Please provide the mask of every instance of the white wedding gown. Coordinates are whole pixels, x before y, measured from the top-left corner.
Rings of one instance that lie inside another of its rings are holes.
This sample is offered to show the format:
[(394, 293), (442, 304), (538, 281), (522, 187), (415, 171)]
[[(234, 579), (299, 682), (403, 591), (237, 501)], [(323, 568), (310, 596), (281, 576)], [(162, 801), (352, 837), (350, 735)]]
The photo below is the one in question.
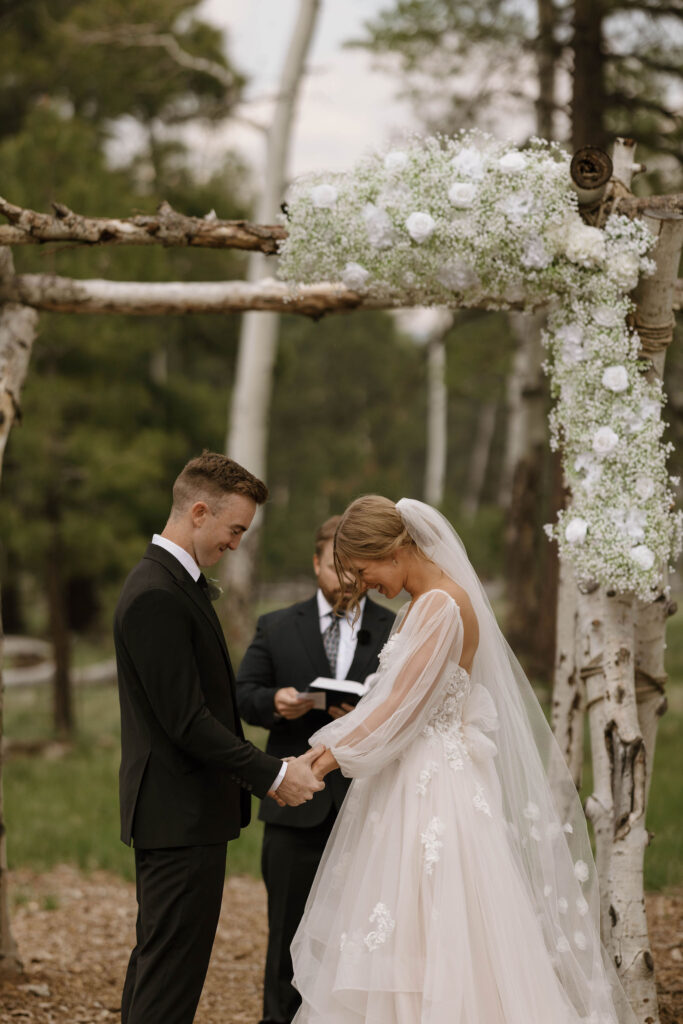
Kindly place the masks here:
[[(443, 590), (431, 590), (415, 601), (407, 617), (403, 609), (382, 654), (373, 687), (352, 712), (318, 731), (310, 741), (327, 745), (352, 783), (321, 862), (293, 947), (294, 982), (303, 999), (294, 1024), (608, 1024), (615, 1023), (600, 961), (599, 941), (593, 932), (580, 887), (564, 901), (560, 893), (552, 953), (531, 890), (512, 851), (511, 828), (503, 811), (496, 759), (497, 711), (490, 693), (459, 665), (464, 638), (457, 602)], [(556, 970), (561, 959), (564, 978), (602, 977), (603, 998), (595, 1004), (575, 983), (573, 1004)], [(547, 833), (565, 839), (559, 821)]]

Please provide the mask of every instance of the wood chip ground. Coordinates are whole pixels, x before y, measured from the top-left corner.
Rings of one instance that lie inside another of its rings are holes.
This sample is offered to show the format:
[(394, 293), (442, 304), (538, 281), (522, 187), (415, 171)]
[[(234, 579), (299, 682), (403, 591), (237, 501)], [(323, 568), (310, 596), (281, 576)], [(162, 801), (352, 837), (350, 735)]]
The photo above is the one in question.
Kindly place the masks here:
[[(12, 874), (12, 891), (16, 904), (13, 914), (13, 930), (25, 968), (23, 976), (0, 984), (0, 1024), (109, 1024), (119, 1019), (120, 992), (134, 933), (135, 907), (134, 886), (102, 871), (86, 875), (64, 865), (43, 875), (21, 870)], [(195, 1024), (255, 1024), (260, 1018), (260, 1000), (266, 937), (265, 892), (262, 883), (249, 877), (233, 877), (227, 882), (218, 932), (207, 979)], [(660, 988), (661, 1024), (683, 1024), (683, 892), (647, 895), (648, 914)]]

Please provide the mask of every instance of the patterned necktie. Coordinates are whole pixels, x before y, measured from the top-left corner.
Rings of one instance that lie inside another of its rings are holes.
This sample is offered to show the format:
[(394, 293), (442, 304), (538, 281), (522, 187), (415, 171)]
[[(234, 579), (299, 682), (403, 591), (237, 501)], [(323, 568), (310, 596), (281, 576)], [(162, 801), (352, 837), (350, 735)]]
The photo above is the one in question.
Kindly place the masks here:
[(322, 635), (324, 649), (332, 672), (332, 676), (336, 678), (336, 671), (340, 634), (340, 620), (334, 613), (332, 620)]

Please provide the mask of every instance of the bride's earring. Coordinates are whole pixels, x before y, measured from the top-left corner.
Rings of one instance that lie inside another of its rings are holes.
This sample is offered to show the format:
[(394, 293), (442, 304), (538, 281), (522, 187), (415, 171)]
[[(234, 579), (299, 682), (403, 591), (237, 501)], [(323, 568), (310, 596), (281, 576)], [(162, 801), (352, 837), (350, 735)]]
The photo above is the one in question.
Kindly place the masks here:
[(392, 559), (392, 562), (393, 566), (397, 566), (398, 564), (397, 560), (396, 559)]

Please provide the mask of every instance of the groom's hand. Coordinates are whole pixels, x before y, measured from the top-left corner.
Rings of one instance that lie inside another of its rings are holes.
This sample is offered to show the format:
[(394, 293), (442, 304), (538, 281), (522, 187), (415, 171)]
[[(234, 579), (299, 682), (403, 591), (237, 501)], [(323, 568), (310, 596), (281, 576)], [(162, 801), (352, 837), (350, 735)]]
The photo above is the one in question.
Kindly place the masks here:
[(311, 799), (316, 791), (324, 790), (324, 783), (315, 776), (311, 768), (312, 762), (324, 752), (325, 747), (320, 745), (309, 750), (304, 754), (288, 762), (285, 776), (276, 792), (278, 803), (282, 800), (287, 806), (297, 806)]

